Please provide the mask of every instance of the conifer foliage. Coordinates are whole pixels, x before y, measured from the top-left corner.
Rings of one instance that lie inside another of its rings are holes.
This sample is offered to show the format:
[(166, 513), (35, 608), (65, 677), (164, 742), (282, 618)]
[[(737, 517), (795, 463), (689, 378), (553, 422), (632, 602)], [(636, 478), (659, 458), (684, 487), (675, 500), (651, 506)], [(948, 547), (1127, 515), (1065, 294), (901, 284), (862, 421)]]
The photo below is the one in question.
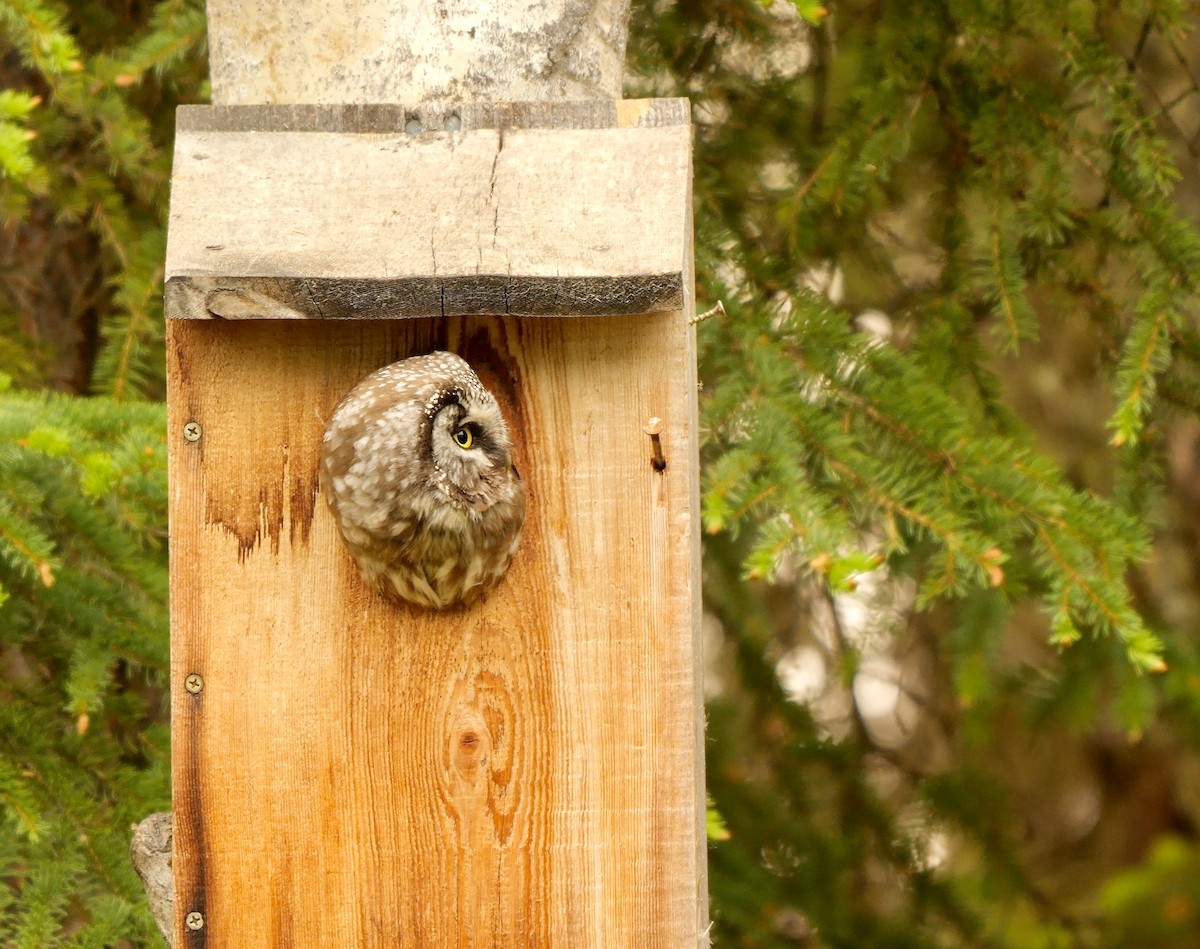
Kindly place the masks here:
[[(170, 803), (165, 683), (167, 662), (164, 407), (135, 400), (162, 392), (162, 274), (173, 104), (204, 98), (205, 5), (199, 0), (101, 4), (34, 0), (0, 0), (0, 658), (0, 946), (28, 948), (162, 944), (128, 857), (131, 824)], [(108, 396), (81, 399), (32, 391), (43, 386)]]
[[(630, 31), (642, 92), (691, 97), (696, 119), (697, 279), (701, 310), (721, 299), (726, 313), (700, 325), (703, 373), (705, 596), (723, 662), (710, 702), (709, 787), (730, 835), (712, 848), (715, 931), (737, 945), (1099, 945), (1139, 924), (1122, 912), (1170, 914), (1165, 903), (1149, 909), (1163, 862), (1136, 863), (1154, 835), (1197, 826), (1191, 809), (1163, 805), (1152, 820), (1132, 816), (1128, 781), (1108, 772), (1114, 759), (1177, 802), (1187, 766), (1169, 767), (1154, 749), (1167, 745), (1196, 762), (1196, 571), (1188, 447), (1197, 430), (1199, 230), (1183, 209), (1195, 205), (1200, 107), (1194, 7), (1183, 3), (932, 0), (765, 4), (710, 0), (655, 4)], [(1069, 833), (1062, 780), (1093, 797), (1095, 826)], [(1180, 866), (1196, 865), (1194, 833), (1166, 851)], [(1171, 929), (1174, 946), (1195, 941), (1194, 916)], [(1173, 897), (1195, 910), (1196, 887)]]
[(164, 680), (167, 663), (165, 514), (166, 510), (164, 412), (160, 405), (15, 392), (0, 378), (0, 703), (0, 945), (13, 947), (110, 946), (125, 938), (155, 934), (128, 856), (129, 826), (152, 810), (169, 806)]
[(9, 235), (0, 258), (6, 279), (0, 285), (0, 356), (17, 380), (31, 384), (47, 378), (74, 392), (105, 392), (118, 398), (162, 394), (162, 271), (174, 104), (204, 96), (205, 17), (203, 0), (163, 0), (157, 3), (66, 3), (55, 0), (0, 0), (0, 93), (0, 225)]

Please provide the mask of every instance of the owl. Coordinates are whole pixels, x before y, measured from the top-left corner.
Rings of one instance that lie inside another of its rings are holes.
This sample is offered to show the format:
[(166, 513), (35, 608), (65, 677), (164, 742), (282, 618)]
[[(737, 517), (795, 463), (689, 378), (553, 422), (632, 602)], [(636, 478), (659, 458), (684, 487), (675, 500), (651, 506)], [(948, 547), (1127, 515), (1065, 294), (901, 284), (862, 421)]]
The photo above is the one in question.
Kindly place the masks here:
[(496, 402), (463, 358), (439, 351), (402, 360), (366, 376), (336, 407), (324, 435), (320, 461), (322, 488), (343, 539), (367, 582), (383, 595), (436, 610), (473, 603), (494, 587), (506, 571), (519, 544), (525, 517), (525, 488), (513, 464), (511, 434)]

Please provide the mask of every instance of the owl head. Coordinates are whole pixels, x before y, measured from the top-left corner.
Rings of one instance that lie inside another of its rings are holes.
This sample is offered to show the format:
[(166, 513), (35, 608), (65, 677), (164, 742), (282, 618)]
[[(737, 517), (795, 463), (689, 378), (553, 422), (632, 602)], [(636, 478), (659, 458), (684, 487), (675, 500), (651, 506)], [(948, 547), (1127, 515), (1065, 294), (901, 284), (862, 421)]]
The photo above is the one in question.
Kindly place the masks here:
[(369, 582), (386, 595), (436, 608), (475, 601), (500, 580), (518, 546), (524, 522), (525, 492), (511, 457), (513, 447), (509, 429), (497, 403), (464, 360), (448, 352), (434, 352), (388, 365), (362, 380), (334, 410), (322, 444), (321, 478), (330, 508), (348, 549)]

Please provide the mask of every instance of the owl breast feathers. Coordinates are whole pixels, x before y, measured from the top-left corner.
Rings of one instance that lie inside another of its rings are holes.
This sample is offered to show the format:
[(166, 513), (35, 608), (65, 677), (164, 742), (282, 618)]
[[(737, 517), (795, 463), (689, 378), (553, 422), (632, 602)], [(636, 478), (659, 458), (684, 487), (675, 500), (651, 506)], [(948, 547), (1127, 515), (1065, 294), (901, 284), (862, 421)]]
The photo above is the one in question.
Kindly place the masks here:
[(464, 360), (444, 351), (395, 362), (367, 376), (337, 405), (324, 435), (320, 464), (323, 490), (342, 536), (365, 580), (385, 596), (436, 609), (473, 603), (489, 591), (505, 573), (520, 542), (525, 512), (525, 489), (511, 459), (512, 443), (507, 425), (496, 402)]

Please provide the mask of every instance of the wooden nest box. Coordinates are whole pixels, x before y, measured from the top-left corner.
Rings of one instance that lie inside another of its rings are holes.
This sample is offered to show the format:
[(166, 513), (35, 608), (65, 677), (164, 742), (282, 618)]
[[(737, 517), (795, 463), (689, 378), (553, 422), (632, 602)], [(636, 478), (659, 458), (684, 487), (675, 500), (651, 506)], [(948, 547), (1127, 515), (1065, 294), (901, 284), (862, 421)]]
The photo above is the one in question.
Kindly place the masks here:
[[(167, 264), (176, 946), (423, 947), (451, 946), (672, 947), (702, 943), (706, 921), (702, 721), (698, 663), (697, 437), (688, 108), (683, 100), (447, 106), (435, 128), (396, 106), (221, 106), (184, 108), (179, 114)], [(367, 588), (342, 544), (318, 486), (319, 443), (333, 407), (364, 376), (389, 362), (438, 348), (462, 354), (501, 402), (529, 497), (524, 539), (508, 575), (479, 605), (443, 612), (396, 606)]]

